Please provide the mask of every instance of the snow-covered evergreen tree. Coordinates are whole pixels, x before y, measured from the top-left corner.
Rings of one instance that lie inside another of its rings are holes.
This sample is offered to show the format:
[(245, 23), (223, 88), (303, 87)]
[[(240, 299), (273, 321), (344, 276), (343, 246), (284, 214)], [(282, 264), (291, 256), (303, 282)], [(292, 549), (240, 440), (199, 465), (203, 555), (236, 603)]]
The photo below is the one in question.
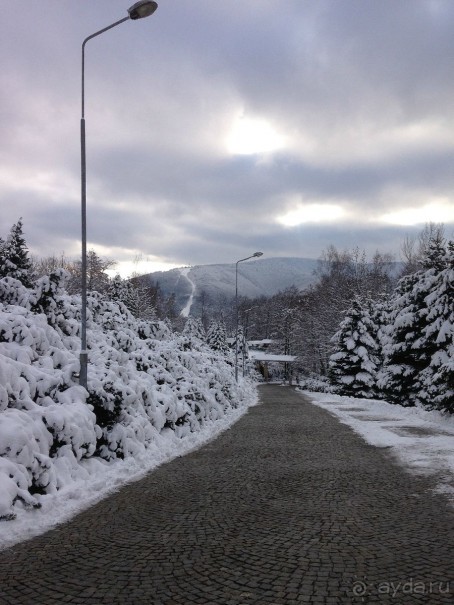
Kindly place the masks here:
[(190, 338), (194, 337), (204, 341), (206, 340), (206, 334), (201, 319), (189, 316), (186, 322), (182, 332), (183, 336), (185, 336)]
[(454, 366), (453, 362), (454, 336), (454, 242), (450, 241), (442, 256), (439, 250), (434, 259), (433, 270), (429, 270), (425, 276), (425, 289), (431, 290), (424, 299), (428, 310), (426, 318), (427, 325), (422, 336), (425, 340), (427, 349), (431, 352), (430, 362), (419, 375), (417, 383), (419, 401), (426, 406), (454, 411)]
[(377, 344), (373, 335), (377, 332), (377, 328), (372, 322), (367, 305), (363, 303), (359, 297), (355, 297), (352, 304), (332, 341), (335, 346), (334, 353), (330, 356), (329, 365), (329, 374), (332, 384), (336, 386), (339, 393), (343, 395), (367, 398), (377, 397), (376, 383), (377, 361)]
[(114, 301), (123, 303), (136, 318), (152, 321), (156, 319), (156, 312), (150, 301), (149, 289), (143, 286), (134, 284), (129, 280), (124, 280), (118, 275), (111, 280), (107, 293), (109, 298)]
[(384, 350), (388, 342), (387, 328), (389, 313), (390, 301), (391, 297), (387, 294), (384, 294), (374, 301), (369, 299), (368, 302), (368, 308), (374, 332), (372, 335), (377, 347), (375, 356), (377, 365), (377, 379), (385, 360)]
[(217, 321), (213, 320), (210, 325), (207, 333), (206, 340), (207, 344), (214, 350), (219, 352), (226, 355), (229, 351), (229, 347), (227, 343), (225, 324), (221, 321)]
[(110, 300), (117, 302), (124, 302), (124, 298), (126, 297), (126, 285), (124, 281), (118, 273), (114, 278), (111, 279), (108, 289), (107, 293)]
[(416, 394), (415, 383), (420, 371), (426, 366), (426, 360), (421, 359), (419, 354), (413, 346), (419, 337), (424, 323), (423, 315), (425, 307), (423, 297), (417, 290), (417, 286), (421, 278), (422, 272), (418, 272), (402, 277), (391, 300), (388, 316), (388, 324), (385, 330), (387, 341), (384, 348), (384, 364), (377, 381), (378, 385), (384, 396), (389, 402), (403, 405), (414, 405), (416, 401)]
[(137, 285), (129, 281), (128, 282), (128, 295), (125, 303), (135, 317), (149, 321), (154, 321), (157, 316), (156, 310), (152, 304), (150, 293), (150, 288), (139, 284)]
[(399, 282), (393, 298), (387, 326), (388, 341), (384, 350), (385, 354), (384, 365), (378, 380), (379, 387), (388, 401), (403, 405), (414, 405), (420, 403), (431, 407), (435, 393), (433, 383), (433, 372), (441, 365), (440, 360), (444, 355), (441, 340), (437, 342), (441, 311), (441, 306), (435, 302), (440, 294), (436, 288), (447, 262), (444, 241), (441, 237), (434, 237), (427, 242), (420, 263), (423, 269), (402, 278)]
[(437, 274), (445, 268), (447, 263), (446, 252), (446, 247), (444, 238), (440, 235), (434, 237), (429, 240), (426, 251), (422, 258), (423, 268), (427, 270), (433, 270), (433, 273)]
[(29, 253), (23, 233), (23, 228), (22, 217), (18, 222), (12, 226), (6, 242), (0, 242), (0, 278), (5, 277), (10, 277), (18, 280), (26, 287), (31, 287), (32, 283), (32, 265), (29, 257)]

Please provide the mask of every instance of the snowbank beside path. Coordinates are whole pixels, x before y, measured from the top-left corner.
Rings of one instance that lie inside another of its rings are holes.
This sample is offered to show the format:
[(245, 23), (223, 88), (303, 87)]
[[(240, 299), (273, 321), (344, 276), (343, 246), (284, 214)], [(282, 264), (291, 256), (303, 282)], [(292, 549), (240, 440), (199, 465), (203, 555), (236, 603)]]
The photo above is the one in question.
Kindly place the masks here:
[(373, 446), (390, 448), (391, 453), (395, 455), (398, 461), (412, 472), (425, 475), (435, 475), (437, 482), (437, 491), (447, 494), (454, 506), (454, 416), (437, 411), (429, 411), (419, 407), (404, 407), (379, 400), (363, 399), (330, 394), (301, 391), (315, 404), (325, 409), (335, 416), (343, 423), (349, 426)]
[(87, 504), (126, 480), (199, 445), (217, 433), (255, 402), (255, 387), (250, 380), (235, 381), (231, 354), (215, 351), (196, 336), (173, 334), (164, 323), (137, 320), (124, 305), (112, 301), (95, 292), (88, 295), (87, 336), (89, 352), (88, 392), (78, 384), (80, 337), (80, 298), (65, 293), (66, 273), (60, 269), (55, 274), (38, 280), (32, 288), (26, 288), (17, 280), (8, 277), (0, 280), (0, 544), (8, 544), (22, 534), (22, 527), (28, 527), (26, 533), (49, 525), (45, 515), (51, 511), (52, 522)]
[(87, 476), (74, 481), (54, 494), (41, 497), (41, 509), (18, 510), (15, 520), (0, 523), (0, 551), (17, 543), (41, 534), (66, 521), (129, 483), (139, 480), (148, 473), (162, 464), (189, 453), (203, 446), (227, 430), (243, 416), (249, 408), (257, 404), (258, 399), (257, 390), (248, 386), (248, 398), (243, 407), (229, 410), (221, 419), (207, 423), (200, 431), (190, 434), (183, 439), (179, 438), (170, 430), (159, 436), (151, 447), (143, 454), (137, 457), (108, 463), (99, 459), (92, 459), (86, 463)]

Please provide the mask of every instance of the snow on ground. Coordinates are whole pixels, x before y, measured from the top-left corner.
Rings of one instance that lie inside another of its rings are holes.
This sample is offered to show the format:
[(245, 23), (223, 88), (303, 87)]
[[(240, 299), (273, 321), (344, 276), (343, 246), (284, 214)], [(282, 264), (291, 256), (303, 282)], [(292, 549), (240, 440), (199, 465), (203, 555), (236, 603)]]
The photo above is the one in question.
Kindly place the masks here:
[(13, 520), (0, 522), (0, 551), (17, 543), (46, 532), (53, 527), (69, 520), (76, 515), (125, 485), (143, 478), (146, 474), (160, 465), (180, 456), (184, 455), (201, 447), (228, 429), (246, 413), (249, 407), (256, 405), (258, 396), (251, 394), (249, 403), (241, 408), (229, 410), (223, 418), (209, 422), (200, 431), (187, 435), (184, 439), (178, 438), (172, 430), (160, 435), (158, 440), (143, 454), (135, 458), (130, 458), (109, 463), (100, 459), (87, 459), (86, 464), (90, 474), (89, 479), (75, 481), (53, 494), (41, 496), (41, 508), (32, 510), (28, 509), (17, 510), (17, 517)]
[(446, 494), (454, 505), (454, 416), (436, 411), (428, 411), (418, 407), (404, 407), (377, 400), (363, 399), (320, 393), (301, 391), (315, 404), (330, 412), (364, 438), (367, 443), (379, 447), (385, 447), (409, 470), (418, 474), (436, 476), (437, 492)]

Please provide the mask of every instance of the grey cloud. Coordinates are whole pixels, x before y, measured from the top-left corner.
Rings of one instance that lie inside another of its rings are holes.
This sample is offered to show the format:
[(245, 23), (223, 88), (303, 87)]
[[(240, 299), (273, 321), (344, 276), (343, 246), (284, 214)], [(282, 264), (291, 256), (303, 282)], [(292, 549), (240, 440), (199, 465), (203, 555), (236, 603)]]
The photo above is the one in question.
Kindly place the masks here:
[[(87, 45), (87, 129), (89, 240), (95, 245), (115, 248), (120, 256), (132, 249), (162, 256), (179, 264), (228, 261), (250, 249), (263, 249), (268, 255), (317, 256), (330, 242), (342, 247), (353, 243), (397, 251), (407, 228), (360, 223), (373, 212), (386, 211), (397, 200), (386, 197), (388, 191), (403, 191), (403, 205), (426, 195), (451, 198), (454, 190), (452, 132), (453, 125), (454, 7), (451, 0), (413, 0), (409, 2), (358, 0), (246, 0), (237, 6), (205, 0), (159, 1), (159, 11), (148, 21), (126, 24)], [(4, 6), (5, 31), (0, 40), (0, 51), (5, 58), (0, 79), (4, 95), (0, 101), (1, 155), (3, 173), (11, 178), (0, 181), (3, 232), (22, 215), (26, 234), (35, 251), (77, 249), (80, 236), (79, 181), (80, 49), (83, 38), (125, 14), (125, 4), (119, 0), (99, 0), (95, 3), (58, 2), (25, 0), (24, 19), (16, 21), (12, 4)], [(239, 110), (272, 120), (277, 128), (298, 144), (268, 158), (226, 155), (220, 145), (230, 121)], [(290, 199), (326, 203), (345, 202), (354, 215), (354, 225), (310, 225), (287, 229), (274, 222)], [(409, 142), (400, 139), (400, 127), (428, 122), (440, 125), (438, 130)], [(393, 136), (379, 138), (388, 129)], [(446, 131), (446, 140), (436, 139)]]

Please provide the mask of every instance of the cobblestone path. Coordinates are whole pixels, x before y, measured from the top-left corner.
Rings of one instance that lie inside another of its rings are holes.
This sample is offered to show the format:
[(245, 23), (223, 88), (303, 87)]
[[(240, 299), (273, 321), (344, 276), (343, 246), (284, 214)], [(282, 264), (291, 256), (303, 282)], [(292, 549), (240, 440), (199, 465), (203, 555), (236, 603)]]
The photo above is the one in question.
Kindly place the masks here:
[(261, 387), (262, 404), (251, 409), (235, 426), (202, 449), (164, 465), (55, 530), (0, 553), (0, 604), (5, 605), (81, 604), (86, 605), (271, 605), (367, 603), (418, 604), (454, 603), (454, 513), (442, 496), (433, 494), (431, 480), (413, 477), (393, 463), (386, 451), (369, 446), (327, 412), (311, 404), (289, 388), (271, 385)]

